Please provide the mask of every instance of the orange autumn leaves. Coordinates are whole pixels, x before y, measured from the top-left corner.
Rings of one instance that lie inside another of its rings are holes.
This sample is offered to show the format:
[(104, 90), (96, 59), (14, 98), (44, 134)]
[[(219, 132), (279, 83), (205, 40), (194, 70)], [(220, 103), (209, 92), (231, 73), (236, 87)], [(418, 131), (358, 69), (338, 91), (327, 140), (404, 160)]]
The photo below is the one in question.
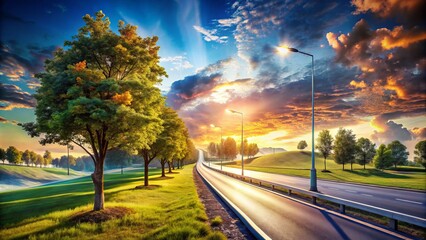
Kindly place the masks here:
[[(116, 103), (119, 104), (126, 105), (130, 105), (132, 101), (132, 96), (130, 92), (128, 91), (126, 91), (121, 94), (116, 93), (111, 99)], [(84, 70), (87, 66), (86, 64), (86, 60), (83, 60), (83, 61), (76, 63), (74, 67), (75, 67), (75, 71), (80, 72)], [(77, 84), (80, 85), (81, 85), (83, 81), (81, 77), (77, 77), (76, 80)]]
[(125, 91), (124, 93), (120, 94), (115, 94), (112, 98), (113, 101), (119, 104), (128, 105), (130, 105), (132, 101), (132, 96), (129, 91)]
[(86, 67), (86, 60), (84, 60), (75, 64), (75, 70), (79, 72), (85, 69)]

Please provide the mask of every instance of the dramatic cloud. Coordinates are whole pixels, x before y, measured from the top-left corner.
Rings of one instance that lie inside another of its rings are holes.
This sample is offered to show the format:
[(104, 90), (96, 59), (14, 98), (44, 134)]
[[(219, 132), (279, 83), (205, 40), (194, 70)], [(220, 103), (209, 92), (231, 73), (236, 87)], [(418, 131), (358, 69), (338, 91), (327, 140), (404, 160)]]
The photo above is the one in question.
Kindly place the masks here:
[(420, 128), (416, 127), (416, 128), (411, 129), (411, 132), (414, 139), (423, 140), (425, 140), (426, 138), (426, 128)]
[(39, 86), (39, 81), (34, 78), (34, 74), (43, 71), (43, 67), (45, 59), (52, 58), (55, 48), (57, 47), (53, 46), (43, 48), (36, 46), (28, 46), (24, 49), (20, 49), (14, 42), (4, 43), (0, 43), (0, 55), (2, 56), (0, 59), (0, 75), (4, 75), (8, 80), (13, 81), (23, 81), (27, 82), (28, 87), (34, 88)]
[(0, 82), (0, 110), (11, 110), (15, 108), (31, 108), (35, 107), (36, 102), (32, 95), (26, 92), (22, 91), (18, 86), (10, 84), (1, 84)]
[(13, 120), (11, 121), (1, 116), (0, 117), (0, 123), (7, 124), (11, 124), (16, 125), (19, 123)]
[(383, 18), (394, 17), (405, 20), (407, 24), (411, 24), (418, 23), (424, 19), (424, 14), (426, 11), (426, 2), (423, 0), (385, 0), (352, 0), (352, 5), (356, 6), (355, 14), (365, 13), (369, 11), (373, 13), (378, 15)]
[(200, 33), (204, 36), (204, 40), (208, 42), (212, 41), (220, 43), (226, 43), (228, 38), (227, 36), (217, 36), (217, 31), (216, 29), (208, 30), (200, 26), (194, 25), (193, 27), (196, 31)]
[(261, 38), (277, 34), (281, 42), (285, 42), (290, 44), (294, 47), (302, 47), (311, 46), (317, 43), (324, 35), (328, 28), (338, 25), (343, 17), (350, 11), (340, 8), (344, 5), (330, 1), (284, 1), (280, 0), (266, 1), (257, 1), (247, 0), (239, 2), (233, 6), (234, 13), (231, 18), (217, 20), (220, 27), (235, 27), (234, 34), (234, 38), (237, 43), (238, 53), (241, 58), (248, 60), (250, 57), (250, 52), (258, 43)]
[(225, 65), (232, 61), (231, 59), (225, 59), (227, 60), (222, 60), (208, 66), (197, 73), (197, 74), (185, 77), (183, 80), (175, 81), (172, 85), (170, 90), (167, 96), (167, 103), (172, 106), (176, 109), (178, 109), (185, 103), (197, 98), (210, 94), (213, 89), (221, 82), (223, 74), (223, 69)]
[(375, 132), (371, 136), (374, 142), (379, 143), (386, 143), (390, 142), (394, 140), (404, 141), (408, 141), (412, 140), (412, 136), (410, 131), (401, 124), (398, 124), (392, 121), (388, 121), (381, 127), (384, 127), (381, 132), (377, 131), (373, 131)]

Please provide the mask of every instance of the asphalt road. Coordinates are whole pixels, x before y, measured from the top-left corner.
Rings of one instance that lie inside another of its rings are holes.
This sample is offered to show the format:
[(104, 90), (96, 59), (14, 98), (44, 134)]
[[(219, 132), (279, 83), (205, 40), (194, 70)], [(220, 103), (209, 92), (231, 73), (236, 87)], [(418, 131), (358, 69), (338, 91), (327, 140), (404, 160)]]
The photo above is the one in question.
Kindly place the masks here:
[[(393, 189), (378, 187), (328, 181), (318, 180), (317, 185), (319, 192), (337, 197), (362, 203), (386, 209), (419, 217), (426, 218), (426, 193), (406, 190)], [(269, 173), (248, 170), (244, 170), (244, 175), (251, 177), (304, 189), (309, 189), (309, 179), (305, 178)], [(241, 169), (226, 167), (224, 165), (222, 170), (238, 174), (241, 174)], [(211, 164), (211, 166), (220, 170), (220, 165)]]
[[(361, 239), (365, 240), (370, 239), (400, 239), (400, 238), (328, 212), (284, 197), (271, 192), (229, 177), (207, 168), (198, 162), (197, 168), (204, 178), (206, 179), (242, 211), (263, 231), (272, 239), (338, 239)], [(203, 159), (202, 153), (200, 153), (200, 160)]]

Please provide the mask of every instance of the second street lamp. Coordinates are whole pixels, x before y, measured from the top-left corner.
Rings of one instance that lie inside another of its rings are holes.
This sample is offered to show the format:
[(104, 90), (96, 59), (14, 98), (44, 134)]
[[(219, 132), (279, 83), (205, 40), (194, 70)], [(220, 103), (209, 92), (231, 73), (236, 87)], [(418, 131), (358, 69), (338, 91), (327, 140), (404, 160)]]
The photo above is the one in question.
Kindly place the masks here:
[(236, 114), (240, 114), (241, 116), (241, 158), (242, 174), (240, 175), (244, 176), (244, 142), (243, 123), (243, 115), (245, 115), (241, 112), (240, 112), (233, 110), (227, 109), (227, 111)]
[(295, 48), (292, 48), (284, 46), (285, 47), (279, 47), (277, 48), (278, 52), (282, 53), (291, 52), (299, 53), (308, 56), (310, 56), (312, 60), (312, 67), (311, 71), (312, 75), (312, 92), (311, 90), (312, 96), (312, 144), (311, 161), (312, 167), (311, 165), (310, 184), (310, 191), (317, 191), (317, 179), (315, 165), (315, 154), (314, 133), (314, 119), (315, 121), (314, 114), (314, 55), (301, 51)]

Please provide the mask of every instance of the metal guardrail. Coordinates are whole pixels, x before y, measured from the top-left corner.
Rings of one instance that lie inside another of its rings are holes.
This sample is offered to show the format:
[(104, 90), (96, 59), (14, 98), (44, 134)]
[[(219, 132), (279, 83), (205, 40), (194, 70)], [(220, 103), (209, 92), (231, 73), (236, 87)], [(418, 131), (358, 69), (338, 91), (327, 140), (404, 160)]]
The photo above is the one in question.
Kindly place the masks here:
[(392, 230), (397, 230), (398, 225), (398, 221), (404, 222), (425, 228), (426, 228), (426, 219), (421, 218), (402, 213), (389, 210), (365, 204), (324, 194), (282, 184), (280, 184), (251, 177), (243, 176), (236, 174), (213, 168), (207, 165), (203, 161), (203, 165), (208, 168), (234, 178), (250, 182), (250, 183), (257, 182), (259, 186), (267, 187), (264, 184), (270, 185), (273, 191), (278, 187), (287, 190), (289, 196), (294, 192), (300, 193), (312, 197), (312, 203), (316, 204), (317, 199), (320, 199), (339, 204), (340, 213), (345, 214), (346, 207), (349, 207), (372, 213), (383, 216), (389, 219), (388, 225)]

